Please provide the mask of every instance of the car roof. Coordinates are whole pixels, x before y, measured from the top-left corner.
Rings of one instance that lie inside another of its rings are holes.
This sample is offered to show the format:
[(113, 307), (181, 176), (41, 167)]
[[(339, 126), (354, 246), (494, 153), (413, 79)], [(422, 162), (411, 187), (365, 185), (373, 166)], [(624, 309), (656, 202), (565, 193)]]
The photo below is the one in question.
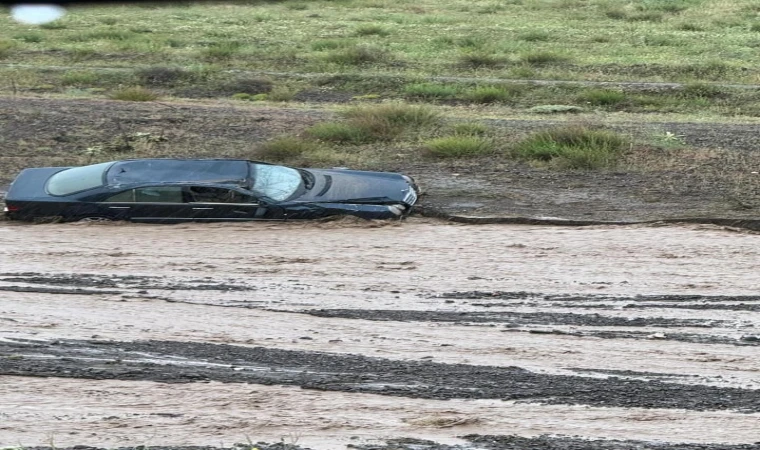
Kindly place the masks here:
[(106, 184), (110, 186), (152, 183), (162, 184), (167, 183), (199, 183), (243, 186), (249, 184), (251, 161), (238, 159), (180, 159), (158, 158), (156, 159), (133, 159), (117, 161), (106, 171)]

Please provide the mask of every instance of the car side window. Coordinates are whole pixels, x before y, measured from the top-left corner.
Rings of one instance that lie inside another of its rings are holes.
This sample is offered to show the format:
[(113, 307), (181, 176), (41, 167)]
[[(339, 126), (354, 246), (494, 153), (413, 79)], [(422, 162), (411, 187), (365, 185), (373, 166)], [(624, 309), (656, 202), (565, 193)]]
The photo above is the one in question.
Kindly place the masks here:
[(115, 194), (103, 201), (108, 203), (119, 202), (135, 202), (134, 193), (134, 189), (130, 189), (125, 191)]
[(215, 203), (250, 203), (256, 200), (244, 194), (232, 189), (204, 186), (193, 186), (189, 188), (190, 197), (192, 202)]
[(152, 203), (183, 203), (182, 187), (164, 186), (159, 186), (157, 187), (147, 187), (135, 189), (135, 202)]

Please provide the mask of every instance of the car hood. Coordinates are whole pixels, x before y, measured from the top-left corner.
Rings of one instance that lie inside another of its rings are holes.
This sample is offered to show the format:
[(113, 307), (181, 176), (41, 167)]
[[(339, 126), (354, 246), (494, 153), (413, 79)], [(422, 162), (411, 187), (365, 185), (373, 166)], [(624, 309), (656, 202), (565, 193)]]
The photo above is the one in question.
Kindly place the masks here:
[(410, 206), (416, 202), (417, 196), (414, 188), (407, 178), (400, 174), (381, 172), (356, 171), (337, 169), (308, 169), (307, 171), (314, 176), (314, 186), (294, 201), (342, 203), (404, 203)]

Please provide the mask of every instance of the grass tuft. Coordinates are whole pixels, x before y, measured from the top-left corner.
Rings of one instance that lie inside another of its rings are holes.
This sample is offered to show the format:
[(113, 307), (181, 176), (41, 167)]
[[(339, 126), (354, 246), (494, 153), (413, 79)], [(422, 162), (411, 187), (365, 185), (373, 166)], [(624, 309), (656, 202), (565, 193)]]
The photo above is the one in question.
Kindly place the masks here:
[(387, 121), (392, 124), (407, 127), (419, 127), (430, 126), (438, 123), (440, 117), (438, 113), (430, 107), (410, 105), (403, 103), (384, 103), (386, 104), (353, 107), (347, 110), (343, 113), (345, 117), (351, 120), (372, 121)]
[(355, 36), (369, 36), (374, 35), (384, 37), (389, 35), (391, 33), (381, 25), (377, 24), (366, 24), (358, 26), (354, 31)]
[(332, 142), (358, 144), (380, 141), (389, 141), (395, 139), (406, 129), (427, 127), (438, 123), (440, 115), (428, 107), (411, 105), (400, 103), (386, 103), (388, 104), (357, 106), (347, 109), (342, 114), (346, 122), (329, 122), (315, 125), (307, 131), (309, 135), (321, 140)]
[(605, 10), (604, 13), (606, 17), (615, 20), (622, 20), (627, 19), (628, 15), (624, 9), (620, 7), (613, 7)]
[(327, 122), (314, 125), (307, 130), (308, 135), (320, 140), (329, 142), (349, 144), (362, 144), (379, 140), (379, 136), (374, 132), (375, 130), (360, 125), (355, 123), (335, 122)]
[(514, 149), (515, 155), (524, 159), (548, 163), (555, 168), (566, 169), (581, 169), (585, 170), (598, 169), (610, 166), (614, 162), (626, 143), (626, 139), (617, 133), (605, 130), (593, 129), (582, 126), (569, 126), (536, 133), (518, 142)]
[(200, 53), (201, 57), (209, 61), (215, 61), (226, 60), (238, 53), (243, 45), (238, 41), (223, 41), (214, 43), (207, 47), (202, 49)]
[(424, 144), (423, 151), (426, 156), (438, 158), (459, 158), (480, 156), (492, 153), (494, 149), (494, 143), (490, 140), (479, 136), (467, 135), (455, 135), (433, 139), (428, 141)]
[(470, 90), (465, 93), (465, 98), (474, 103), (489, 104), (504, 101), (510, 97), (510, 91), (498, 86), (479, 86)]
[(694, 23), (689, 22), (685, 23), (682, 23), (676, 28), (682, 31), (699, 32), (704, 31), (706, 30), (704, 26)]
[(110, 96), (111, 100), (131, 101), (140, 102), (157, 100), (160, 96), (156, 93), (143, 87), (137, 86), (122, 89), (115, 91)]
[(526, 63), (536, 66), (556, 64), (561, 64), (569, 62), (570, 58), (564, 55), (562, 55), (549, 51), (543, 51), (539, 50), (522, 55), (521, 60)]
[(387, 62), (391, 59), (388, 52), (378, 47), (366, 45), (353, 45), (336, 50), (328, 54), (325, 58), (325, 61), (345, 66), (357, 66)]
[(683, 86), (680, 92), (683, 97), (690, 98), (700, 98), (704, 99), (719, 98), (726, 96), (727, 94), (722, 87), (706, 83), (690, 83)]
[(459, 93), (459, 89), (455, 86), (451, 86), (434, 83), (416, 83), (407, 85), (404, 88), (404, 95), (407, 99), (422, 100), (433, 100), (450, 99), (455, 97)]
[(608, 89), (587, 89), (578, 96), (578, 100), (596, 106), (611, 106), (619, 104), (627, 100), (624, 92)]
[(27, 32), (25, 33), (21, 33), (14, 36), (13, 39), (28, 43), (41, 43), (44, 39), (44, 37), (41, 33)]
[(466, 68), (495, 68), (504, 66), (506, 63), (506, 58), (489, 53), (481, 52), (467, 52), (459, 56), (459, 65)]
[(542, 30), (533, 30), (526, 32), (522, 33), (517, 36), (518, 40), (529, 42), (544, 42), (552, 40), (552, 36), (549, 32)]
[(484, 136), (488, 134), (489, 128), (485, 125), (480, 123), (474, 122), (466, 122), (453, 125), (452, 129), (455, 135), (472, 136)]
[(144, 85), (151, 86), (171, 86), (176, 84), (179, 82), (192, 79), (194, 74), (184, 69), (176, 67), (167, 67), (158, 66), (154, 67), (149, 67), (136, 70), (136, 76)]
[(91, 86), (97, 83), (99, 77), (97, 73), (92, 71), (66, 71), (61, 78), (61, 83), (65, 86)]
[(316, 142), (295, 137), (282, 137), (264, 143), (257, 147), (255, 151), (256, 157), (267, 161), (278, 162), (290, 161), (299, 158), (305, 154), (317, 152), (322, 149), (322, 146)]

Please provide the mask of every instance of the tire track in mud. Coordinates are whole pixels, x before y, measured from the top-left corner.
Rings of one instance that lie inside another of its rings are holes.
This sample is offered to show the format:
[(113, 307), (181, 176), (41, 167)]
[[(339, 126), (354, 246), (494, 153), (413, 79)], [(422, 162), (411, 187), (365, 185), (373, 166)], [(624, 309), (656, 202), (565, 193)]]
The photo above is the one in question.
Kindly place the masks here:
[[(309, 389), (364, 393), (427, 399), (490, 399), (513, 400), (545, 404), (587, 405), (601, 407), (684, 409), (698, 411), (727, 410), (749, 413), (760, 412), (760, 390), (686, 384), (629, 378), (619, 375), (602, 378), (539, 374), (517, 367), (499, 367), (412, 361), (394, 361), (363, 356), (282, 350), (260, 347), (249, 348), (229, 345), (163, 341), (140, 341), (130, 342), (96, 341), (17, 342), (0, 340), (0, 354), (11, 356), (0, 359), (0, 375), (131, 380), (145, 380), (170, 383), (209, 381), (271, 385), (293, 385)], [(672, 374), (654, 374), (654, 378), (680, 379), (684, 377)], [(635, 376), (648, 376), (644, 372)]]

